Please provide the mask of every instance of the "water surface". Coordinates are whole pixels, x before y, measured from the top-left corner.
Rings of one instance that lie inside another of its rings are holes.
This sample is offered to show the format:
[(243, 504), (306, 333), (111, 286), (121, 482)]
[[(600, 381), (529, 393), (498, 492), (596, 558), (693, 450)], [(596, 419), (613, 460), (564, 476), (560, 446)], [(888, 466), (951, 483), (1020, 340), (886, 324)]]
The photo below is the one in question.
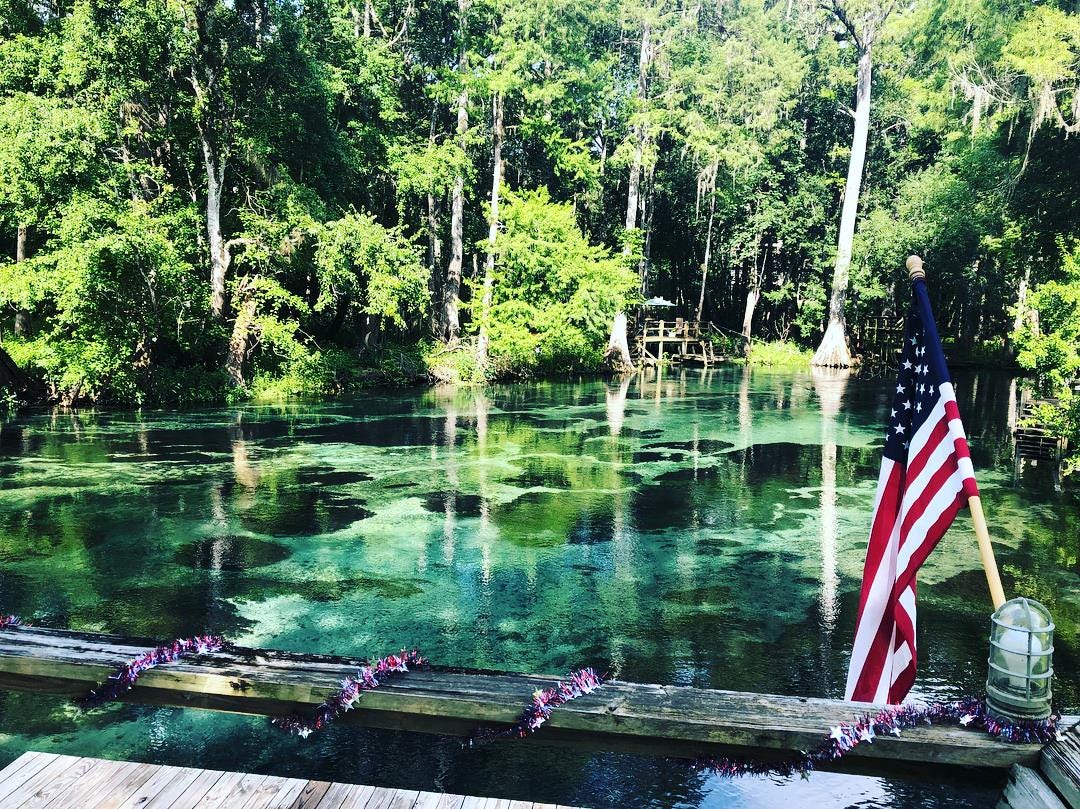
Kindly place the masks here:
[[(883, 425), (891, 396), (887, 382), (724, 368), (631, 377), (621, 384), (590, 381), (367, 395), (349, 401), (303, 402), (187, 412), (41, 413), (22, 417), (0, 428), (0, 607), (45, 625), (167, 638), (212, 630), (239, 644), (369, 656), (413, 644), (440, 663), (555, 674), (589, 663), (628, 680), (814, 696), (842, 697)], [(467, 752), (449, 738), (338, 727), (305, 742), (275, 734), (264, 719), (122, 705), (85, 717), (49, 696), (0, 695), (0, 764), (29, 749), (513, 797), (592, 806), (873, 806), (987, 805), (1000, 785), (960, 778), (945, 785), (820, 773), (810, 779), (721, 781), (661, 759), (506, 744)], [(1058, 703), (1066, 711), (1079, 709), (1080, 503), (1053, 491), (1043, 469), (1013, 481), (1008, 427), (1015, 385), (1005, 376), (959, 376), (957, 390), (1008, 593), (1035, 596), (1049, 605), (1057, 622)], [(914, 697), (931, 699), (982, 693), (989, 603), (968, 519), (961, 517), (922, 571), (919, 591), (920, 673)]]

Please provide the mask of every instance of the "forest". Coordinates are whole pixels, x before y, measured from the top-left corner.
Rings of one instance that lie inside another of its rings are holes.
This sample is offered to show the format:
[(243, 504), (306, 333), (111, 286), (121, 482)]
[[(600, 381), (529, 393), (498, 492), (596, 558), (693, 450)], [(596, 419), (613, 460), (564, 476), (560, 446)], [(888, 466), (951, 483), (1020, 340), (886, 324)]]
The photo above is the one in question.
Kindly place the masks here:
[[(1018, 0), (821, 0), (231, 0), (0, 0), (0, 313), (4, 374), (35, 398), (64, 404), (187, 405), (265, 395), (325, 394), (426, 379), (477, 381), (602, 371), (613, 318), (626, 310), (632, 323), (646, 297), (664, 296), (683, 314), (753, 338), (755, 347), (782, 341), (804, 363), (850, 365), (850, 324), (903, 312), (907, 300), (904, 258), (912, 252), (925, 257), (942, 336), (968, 360), (1023, 366), (1042, 395), (1064, 396), (1080, 369), (1080, 3)], [(1071, 399), (1054, 414), (1062, 431), (1076, 430), (1078, 407)]]

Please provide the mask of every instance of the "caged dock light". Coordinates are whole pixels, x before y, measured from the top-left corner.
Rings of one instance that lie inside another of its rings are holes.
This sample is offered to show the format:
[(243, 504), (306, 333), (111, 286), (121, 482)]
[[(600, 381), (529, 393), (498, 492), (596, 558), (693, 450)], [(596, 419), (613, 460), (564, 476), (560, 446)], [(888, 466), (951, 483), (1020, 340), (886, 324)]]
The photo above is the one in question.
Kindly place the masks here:
[(1025, 598), (1014, 598), (1002, 604), (991, 616), (990, 655), (988, 660), (987, 703), (990, 713), (999, 718), (1012, 721), (1045, 719), (1051, 715), (1051, 681), (1053, 674), (1052, 662), (1054, 625), (1047, 609), (1039, 602)]

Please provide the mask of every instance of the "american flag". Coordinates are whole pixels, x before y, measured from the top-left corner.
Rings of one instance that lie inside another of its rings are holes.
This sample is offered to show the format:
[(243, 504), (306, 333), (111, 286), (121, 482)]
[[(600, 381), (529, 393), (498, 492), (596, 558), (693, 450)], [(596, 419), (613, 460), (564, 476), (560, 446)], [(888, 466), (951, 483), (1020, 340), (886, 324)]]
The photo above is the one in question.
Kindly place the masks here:
[(967, 443), (923, 279), (913, 281), (913, 301), (907, 320), (898, 376), (888, 423), (864, 569), (856, 631), (849, 668), (846, 694), (848, 699), (893, 704), (901, 702), (913, 684), (916, 671), (916, 573), (969, 497), (979, 495)]

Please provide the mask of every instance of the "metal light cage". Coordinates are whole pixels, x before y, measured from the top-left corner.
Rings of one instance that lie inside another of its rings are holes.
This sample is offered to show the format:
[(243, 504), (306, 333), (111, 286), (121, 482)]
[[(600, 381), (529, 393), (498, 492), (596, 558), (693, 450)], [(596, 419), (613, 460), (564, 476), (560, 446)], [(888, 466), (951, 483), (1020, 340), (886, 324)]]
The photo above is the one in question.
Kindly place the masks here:
[(988, 660), (987, 703), (991, 713), (1010, 720), (1044, 719), (1050, 716), (1054, 624), (1047, 609), (1037, 601), (1024, 598), (1015, 598), (1006, 602), (991, 615), (990, 654)]

